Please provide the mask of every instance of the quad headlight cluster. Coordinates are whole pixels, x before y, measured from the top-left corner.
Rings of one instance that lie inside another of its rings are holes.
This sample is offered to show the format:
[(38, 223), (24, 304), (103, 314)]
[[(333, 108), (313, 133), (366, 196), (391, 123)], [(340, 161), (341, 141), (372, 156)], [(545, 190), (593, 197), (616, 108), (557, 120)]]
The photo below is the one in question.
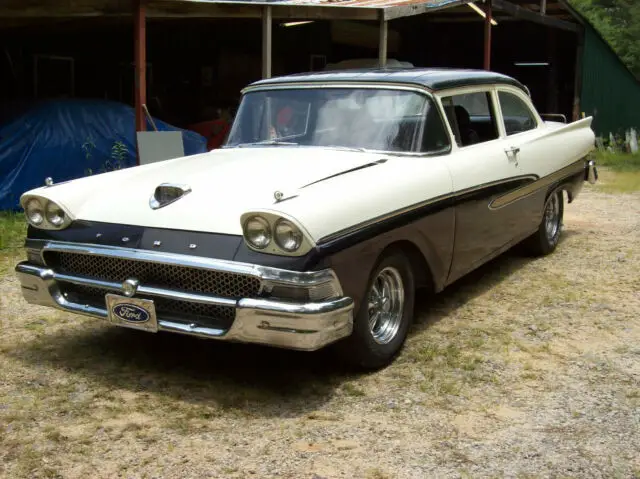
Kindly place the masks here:
[(241, 217), (244, 238), (249, 247), (262, 252), (276, 254), (293, 255), (297, 256), (305, 254), (310, 250), (312, 246), (307, 236), (297, 224), (292, 220), (268, 213), (247, 213)]
[(42, 229), (62, 229), (67, 227), (71, 221), (71, 219), (61, 206), (53, 201), (37, 196), (31, 196), (23, 200), (23, 205), (27, 221), (34, 227)]

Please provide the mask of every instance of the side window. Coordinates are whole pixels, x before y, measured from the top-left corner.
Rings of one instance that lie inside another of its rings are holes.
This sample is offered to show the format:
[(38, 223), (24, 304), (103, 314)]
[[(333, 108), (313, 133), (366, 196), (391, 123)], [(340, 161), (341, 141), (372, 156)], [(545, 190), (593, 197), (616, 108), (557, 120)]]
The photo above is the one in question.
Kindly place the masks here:
[(534, 129), (537, 125), (536, 118), (527, 104), (517, 96), (511, 93), (500, 91), (498, 95), (506, 130), (507, 135), (511, 135)]
[(498, 133), (495, 117), (495, 112), (490, 93), (486, 92), (472, 93), (452, 96), (443, 98), (442, 101), (444, 108), (459, 146), (467, 146), (497, 139)]
[(435, 104), (430, 101), (427, 106), (422, 142), (421, 152), (432, 152), (436, 153), (450, 150), (450, 140), (441, 116)]

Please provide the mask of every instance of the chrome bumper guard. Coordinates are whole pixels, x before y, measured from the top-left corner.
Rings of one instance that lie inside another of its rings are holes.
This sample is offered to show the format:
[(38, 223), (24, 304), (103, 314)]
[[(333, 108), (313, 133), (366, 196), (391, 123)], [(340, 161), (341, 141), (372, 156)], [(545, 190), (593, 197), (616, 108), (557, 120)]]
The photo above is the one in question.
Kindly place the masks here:
[[(340, 295), (329, 299), (305, 302), (297, 302), (266, 298), (249, 298), (233, 299), (198, 293), (180, 291), (139, 284), (137, 294), (148, 297), (156, 297), (204, 304), (235, 307), (236, 311), (235, 318), (229, 329), (216, 329), (158, 318), (158, 330), (221, 340), (262, 344), (292, 349), (314, 351), (351, 334), (353, 325), (353, 299), (343, 296), (338, 284)], [(107, 308), (70, 302), (61, 291), (60, 284), (66, 283), (103, 289), (105, 293), (125, 294), (124, 284), (92, 278), (59, 273), (47, 266), (41, 266), (28, 261), (16, 265), (16, 273), (22, 287), (23, 295), (27, 302), (103, 319), (108, 317)], [(199, 262), (197, 258), (187, 256), (181, 264), (180, 256), (122, 248), (49, 242), (36, 246), (33, 241), (27, 241), (27, 247), (31, 253), (38, 251), (41, 256), (47, 251), (68, 251), (133, 258), (189, 266)], [(337, 280), (331, 271), (303, 273), (229, 262), (221, 262), (217, 265), (227, 271), (234, 269), (246, 271), (253, 269), (253, 274), (261, 278), (266, 289), (278, 285), (306, 288), (325, 285), (328, 274)], [(212, 269), (216, 260), (200, 258)]]

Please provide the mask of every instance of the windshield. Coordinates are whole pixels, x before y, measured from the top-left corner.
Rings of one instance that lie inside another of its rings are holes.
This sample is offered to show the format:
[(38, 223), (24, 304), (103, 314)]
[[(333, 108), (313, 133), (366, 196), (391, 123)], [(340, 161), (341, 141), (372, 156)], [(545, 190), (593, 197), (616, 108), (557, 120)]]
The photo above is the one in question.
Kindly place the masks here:
[(350, 88), (331, 88), (327, 87), (271, 90), (251, 92), (244, 95), (226, 145), (228, 147), (262, 144), (336, 147), (399, 152), (440, 152), (449, 149), (449, 139), (435, 104), (428, 96), (416, 92), (388, 89)]

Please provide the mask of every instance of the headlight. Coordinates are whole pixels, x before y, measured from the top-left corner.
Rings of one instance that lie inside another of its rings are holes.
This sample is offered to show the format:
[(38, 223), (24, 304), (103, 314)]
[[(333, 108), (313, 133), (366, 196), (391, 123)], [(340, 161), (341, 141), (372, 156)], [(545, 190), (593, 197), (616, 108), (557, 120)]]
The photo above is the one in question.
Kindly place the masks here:
[(63, 210), (55, 203), (49, 200), (46, 207), (46, 218), (49, 223), (56, 227), (60, 226), (64, 223), (65, 219), (65, 214)]
[(40, 200), (36, 198), (31, 198), (27, 203), (25, 209), (25, 213), (29, 222), (34, 226), (38, 226), (42, 224), (44, 220), (44, 209), (42, 204)]
[(260, 249), (266, 248), (271, 243), (271, 229), (268, 221), (260, 216), (252, 216), (247, 219), (244, 224), (244, 234), (247, 241), (254, 247)]
[(270, 211), (251, 211), (240, 216), (240, 223), (243, 234), (244, 242), (249, 249), (262, 253), (286, 256), (303, 256), (316, 246), (307, 230), (295, 218), (289, 217)]
[(293, 252), (299, 249), (303, 240), (303, 233), (292, 223), (285, 219), (281, 219), (276, 222), (274, 235), (275, 241), (280, 248), (287, 252)]
[(26, 197), (23, 202), (25, 214), (29, 224), (36, 228), (50, 230), (57, 230), (66, 228), (73, 220), (61, 206), (55, 202), (39, 196), (35, 196)]

